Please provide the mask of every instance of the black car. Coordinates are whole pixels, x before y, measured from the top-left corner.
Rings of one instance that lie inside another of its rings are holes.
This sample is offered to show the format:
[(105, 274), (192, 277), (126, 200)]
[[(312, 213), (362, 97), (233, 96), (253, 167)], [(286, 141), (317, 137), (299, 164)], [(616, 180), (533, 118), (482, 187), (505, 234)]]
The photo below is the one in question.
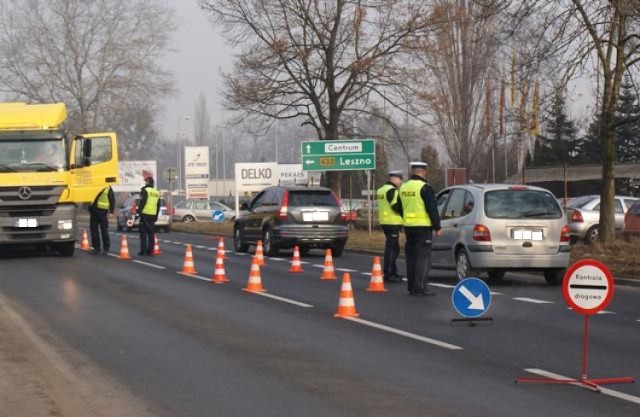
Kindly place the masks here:
[(280, 249), (291, 248), (298, 244), (301, 255), (306, 255), (311, 248), (331, 248), (333, 257), (341, 256), (348, 237), (349, 226), (346, 213), (342, 208), (340, 200), (330, 189), (322, 187), (274, 186), (265, 189), (255, 196), (248, 205), (243, 203), (239, 217), (234, 224), (234, 249), (239, 252), (247, 252), (250, 245), (262, 240), (264, 253), (269, 256), (276, 255)]

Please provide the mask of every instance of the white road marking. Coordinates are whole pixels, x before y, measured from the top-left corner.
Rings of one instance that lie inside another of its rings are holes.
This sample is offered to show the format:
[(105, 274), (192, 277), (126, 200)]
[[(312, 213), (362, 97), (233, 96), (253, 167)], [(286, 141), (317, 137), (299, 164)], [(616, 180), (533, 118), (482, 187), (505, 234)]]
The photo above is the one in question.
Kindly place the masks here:
[(174, 244), (181, 245), (184, 243), (176, 241), (171, 241), (170, 243)]
[(211, 282), (211, 278), (207, 278), (199, 275), (193, 274), (189, 274), (178, 271), (177, 274), (189, 277), (194, 278), (205, 281), (210, 282)]
[(598, 315), (615, 314), (616, 314), (615, 312), (604, 310), (602, 310), (596, 313)]
[(213, 247), (207, 247), (209, 248), (205, 248), (209, 251), (215, 251), (218, 249)]
[(361, 272), (361, 274), (366, 276), (370, 276), (373, 275), (369, 272)]
[(300, 261), (300, 263), (304, 265), (305, 264), (309, 264), (309, 262), (305, 261)]
[(542, 300), (524, 297), (515, 297), (512, 299), (519, 301), (527, 302), (531, 303), (540, 304), (550, 304), (554, 302)]
[(354, 317), (344, 317), (344, 319), (348, 320), (371, 327), (375, 328), (402, 336), (419, 341), (431, 344), (448, 349), (455, 350), (462, 350), (462, 347), (434, 339), (422, 336), (373, 322)]
[(455, 286), (446, 284), (434, 283), (429, 283), (428, 285), (436, 287), (447, 288), (455, 288)]
[(286, 261), (285, 259), (276, 257), (269, 257), (268, 259), (281, 262)]
[(313, 305), (311, 305), (293, 300), (282, 297), (276, 296), (275, 295), (262, 292), (255, 292), (247, 291), (250, 293), (261, 296), (269, 298), (291, 304), (301, 307), (306, 308), (313, 308)]
[(357, 270), (346, 268), (336, 268), (337, 271), (348, 272), (358, 272)]
[[(603, 394), (620, 399), (634, 403), (640, 405), (640, 397), (635, 396), (617, 391), (613, 390), (600, 386), (598, 386), (599, 391)], [(536, 368), (526, 368), (525, 371), (548, 378), (558, 380), (562, 380), (573, 379), (564, 376)], [(578, 382), (570, 384), (590, 390), (592, 389)]]
[(245, 256), (249, 255), (248, 253), (236, 252), (235, 253), (236, 255)]
[(154, 264), (138, 260), (133, 260), (134, 263), (136, 263), (144, 265), (158, 269), (166, 269), (166, 267), (159, 265)]
[(207, 249), (207, 247), (206, 246), (198, 245), (194, 245), (195, 248), (202, 249)]
[(324, 268), (324, 265), (314, 264), (312, 264), (313, 267), (320, 268)]

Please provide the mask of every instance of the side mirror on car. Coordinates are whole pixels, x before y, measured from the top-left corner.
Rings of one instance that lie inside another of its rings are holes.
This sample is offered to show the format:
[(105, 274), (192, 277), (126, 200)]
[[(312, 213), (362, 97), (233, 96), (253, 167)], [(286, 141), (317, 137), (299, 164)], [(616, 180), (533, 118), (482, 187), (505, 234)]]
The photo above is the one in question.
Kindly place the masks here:
[(243, 203), (241, 204), (239, 209), (242, 210), (249, 210), (249, 207), (247, 203)]

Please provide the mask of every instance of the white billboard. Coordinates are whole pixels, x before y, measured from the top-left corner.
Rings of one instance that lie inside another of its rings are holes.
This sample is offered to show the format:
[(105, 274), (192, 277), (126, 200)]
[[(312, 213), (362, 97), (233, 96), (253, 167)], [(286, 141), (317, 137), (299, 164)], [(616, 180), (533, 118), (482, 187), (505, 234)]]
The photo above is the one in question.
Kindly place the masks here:
[(185, 173), (186, 199), (209, 199), (209, 191), (208, 187), (209, 181), (209, 146), (193, 146), (189, 147), (185, 147)]
[(304, 185), (308, 184), (309, 179), (308, 176), (308, 171), (303, 171), (302, 164), (278, 164), (278, 184), (283, 185), (292, 185), (299, 184)]
[(152, 176), (157, 183), (157, 161), (153, 160), (147, 161), (119, 161), (119, 170), (120, 184), (112, 187), (115, 192), (134, 192), (139, 191), (145, 185), (144, 180), (147, 176)]
[(255, 191), (259, 191), (266, 187), (278, 184), (279, 175), (278, 164), (271, 162), (266, 163), (235, 163), (234, 169), (235, 169), (236, 192)]

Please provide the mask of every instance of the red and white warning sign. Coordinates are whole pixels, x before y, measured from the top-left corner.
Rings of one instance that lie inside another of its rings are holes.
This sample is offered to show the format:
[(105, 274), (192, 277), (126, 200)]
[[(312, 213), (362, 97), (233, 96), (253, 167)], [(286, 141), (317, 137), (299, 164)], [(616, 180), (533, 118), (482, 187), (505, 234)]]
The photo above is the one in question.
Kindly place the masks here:
[(563, 282), (563, 295), (568, 305), (577, 312), (588, 315), (597, 313), (606, 307), (609, 303), (613, 295), (614, 287), (614, 283), (611, 273), (605, 265), (598, 261), (590, 259), (586, 259), (574, 263), (566, 272)]

